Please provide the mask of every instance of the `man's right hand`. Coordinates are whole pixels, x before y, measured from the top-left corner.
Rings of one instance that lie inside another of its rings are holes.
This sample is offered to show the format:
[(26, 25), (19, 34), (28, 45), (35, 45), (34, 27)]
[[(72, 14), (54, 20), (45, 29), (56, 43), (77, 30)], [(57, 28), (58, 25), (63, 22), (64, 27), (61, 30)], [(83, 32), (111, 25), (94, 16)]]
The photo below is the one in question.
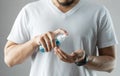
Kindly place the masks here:
[(56, 47), (55, 39), (56, 35), (61, 34), (69, 35), (68, 34), (68, 32), (66, 30), (62, 29), (58, 29), (54, 31), (50, 31), (45, 33), (41, 35), (36, 36), (32, 39), (35, 43), (36, 44), (39, 46), (40, 45), (42, 45), (46, 51), (47, 52), (51, 51), (51, 48), (52, 50), (55, 46)]
[(10, 67), (14, 66), (14, 65), (22, 63), (25, 59), (32, 55), (35, 49), (40, 45), (42, 45), (48, 53), (52, 48), (54, 48), (56, 46), (55, 41), (55, 36), (58, 34), (63, 34), (67, 35), (68, 34), (66, 30), (60, 29), (58, 29), (52, 32), (53, 31), (51, 31), (41, 35), (35, 37), (31, 40), (30, 40), (27, 42), (20, 44), (13, 42), (8, 40), (8, 41), (5, 46), (4, 53), (4, 57), (5, 55), (4, 59), (5, 63)]

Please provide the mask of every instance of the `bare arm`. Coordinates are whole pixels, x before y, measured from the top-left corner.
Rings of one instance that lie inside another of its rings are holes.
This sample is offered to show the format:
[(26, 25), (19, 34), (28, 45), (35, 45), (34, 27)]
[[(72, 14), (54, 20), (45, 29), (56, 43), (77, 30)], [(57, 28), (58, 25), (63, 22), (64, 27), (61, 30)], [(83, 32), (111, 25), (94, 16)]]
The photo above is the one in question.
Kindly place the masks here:
[(7, 42), (4, 50), (4, 57), (5, 55), (4, 59), (5, 63), (10, 67), (12, 67), (14, 65), (22, 63), (25, 59), (31, 55), (32, 55), (32, 54), (36, 48), (37, 46), (38, 45), (34, 44), (32, 40), (29, 41), (23, 44), (17, 44), (13, 42), (9, 41)]
[[(99, 56), (88, 56), (89, 62), (85, 65), (83, 65), (89, 69), (91, 69), (99, 71), (103, 71), (110, 72), (114, 69), (115, 63), (115, 51), (114, 46), (109, 46), (111, 47), (107, 47), (105, 48), (99, 49)], [(69, 63), (73, 63), (78, 62), (84, 59), (84, 54), (83, 56), (84, 52), (83, 50), (78, 50), (69, 55), (70, 54), (67, 54), (59, 48), (56, 47), (54, 50), (55, 50), (55, 53), (58, 57), (59, 58), (63, 61)], [(77, 54), (78, 55), (80, 55), (79, 59), (78, 57)], [(79, 60), (76, 60), (77, 59)]]
[(6, 43), (4, 51), (4, 60), (6, 64), (10, 67), (14, 66), (14, 65), (22, 63), (25, 59), (32, 55), (34, 51), (40, 44), (45, 48), (46, 52), (50, 52), (52, 48), (54, 48), (56, 46), (55, 41), (55, 35), (59, 34), (63, 34), (67, 35), (67, 31), (63, 29), (58, 29), (54, 31), (52, 31), (54, 32), (50, 31), (44, 34), (36, 36), (32, 39), (25, 43), (21, 44), (17, 44), (13, 42), (9, 41)]
[(87, 68), (95, 70), (102, 71), (110, 72), (114, 69), (115, 65), (115, 59), (116, 59), (115, 55), (115, 51), (114, 46), (109, 46), (111, 47), (107, 47), (105, 48), (99, 49), (99, 56), (91, 56), (87, 57), (89, 58), (89, 63), (85, 65)]

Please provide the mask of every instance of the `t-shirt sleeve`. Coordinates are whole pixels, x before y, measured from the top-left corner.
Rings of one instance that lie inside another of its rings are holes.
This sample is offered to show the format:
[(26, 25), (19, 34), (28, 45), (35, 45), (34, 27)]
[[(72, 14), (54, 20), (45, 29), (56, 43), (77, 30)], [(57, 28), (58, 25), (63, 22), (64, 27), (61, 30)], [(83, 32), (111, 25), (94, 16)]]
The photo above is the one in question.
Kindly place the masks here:
[(28, 26), (27, 21), (27, 14), (24, 7), (23, 9), (22, 7), (22, 9), (18, 15), (15, 21), (10, 33), (7, 38), (7, 40), (17, 43), (23, 43), (29, 40), (29, 33), (28, 28), (27, 24)]
[(98, 48), (102, 48), (112, 46), (118, 43), (117, 42), (117, 41), (114, 29), (113, 24), (109, 11), (104, 7), (103, 8), (103, 9), (101, 13), (102, 13), (100, 17), (99, 22), (98, 34), (98, 38), (97, 42)]

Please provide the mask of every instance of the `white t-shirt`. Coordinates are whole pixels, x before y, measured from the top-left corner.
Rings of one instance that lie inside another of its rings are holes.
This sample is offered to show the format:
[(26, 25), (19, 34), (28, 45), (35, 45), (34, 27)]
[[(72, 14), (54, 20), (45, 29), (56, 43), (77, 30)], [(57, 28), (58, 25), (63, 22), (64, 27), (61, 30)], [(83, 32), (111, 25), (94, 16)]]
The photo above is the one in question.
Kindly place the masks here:
[[(69, 11), (65, 13), (61, 12), (52, 2), (51, 0), (42, 0), (38, 1), (30, 3), (23, 8), (19, 14), (9, 35), (7, 39), (16, 43), (24, 43), (33, 38), (34, 36), (43, 34), (44, 33), (49, 31), (53, 31), (59, 28), (61, 28), (66, 29), (69, 33), (69, 34), (68, 38), (64, 41), (60, 47), (62, 48), (62, 50), (69, 54), (79, 49), (83, 49), (89, 55), (96, 55), (97, 49), (98, 48), (102, 48), (114, 45), (118, 42), (117, 41), (114, 32), (113, 25), (110, 15), (107, 9), (102, 5), (97, 4), (83, 0), (80, 0), (78, 4)], [(34, 54), (31, 56), (32, 60), (31, 70), (30, 72), (30, 76), (96, 76), (95, 71), (90, 69), (88, 69), (83, 66), (80, 67), (76, 66), (73, 62), (72, 64), (64, 62), (57, 58), (57, 57), (52, 50), (52, 52), (44, 53), (40, 53), (39, 49), (38, 51), (37, 49)]]

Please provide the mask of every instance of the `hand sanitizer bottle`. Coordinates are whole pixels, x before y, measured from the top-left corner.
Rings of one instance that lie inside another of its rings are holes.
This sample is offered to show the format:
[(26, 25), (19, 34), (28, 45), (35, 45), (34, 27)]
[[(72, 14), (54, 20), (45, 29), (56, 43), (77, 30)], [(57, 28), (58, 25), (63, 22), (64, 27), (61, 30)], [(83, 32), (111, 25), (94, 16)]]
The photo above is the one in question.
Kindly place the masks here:
[[(61, 46), (59, 45), (66, 39), (67, 35), (60, 34), (56, 36), (55, 41), (57, 46)], [(43, 46), (41, 44), (39, 47), (39, 51), (43, 53), (45, 52), (45, 50)]]

